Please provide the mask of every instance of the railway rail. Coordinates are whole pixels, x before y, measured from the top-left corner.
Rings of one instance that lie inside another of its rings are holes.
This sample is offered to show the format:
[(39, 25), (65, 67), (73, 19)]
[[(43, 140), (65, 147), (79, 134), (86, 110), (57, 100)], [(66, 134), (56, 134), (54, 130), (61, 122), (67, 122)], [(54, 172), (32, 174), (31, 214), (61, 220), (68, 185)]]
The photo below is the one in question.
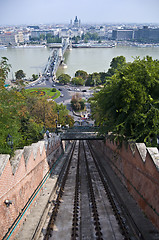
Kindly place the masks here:
[(53, 202), (53, 207), (50, 211), (45, 226), (45, 231), (42, 232), (39, 239), (52, 240), (66, 239), (77, 240), (81, 239), (92, 240), (94, 239), (103, 240), (107, 239), (112, 240), (145, 240), (140, 230), (131, 217), (127, 208), (123, 203), (114, 186), (101, 163), (97, 158), (93, 149), (88, 141), (74, 141), (74, 143), (69, 158), (61, 177), (61, 183), (57, 192), (57, 197)]

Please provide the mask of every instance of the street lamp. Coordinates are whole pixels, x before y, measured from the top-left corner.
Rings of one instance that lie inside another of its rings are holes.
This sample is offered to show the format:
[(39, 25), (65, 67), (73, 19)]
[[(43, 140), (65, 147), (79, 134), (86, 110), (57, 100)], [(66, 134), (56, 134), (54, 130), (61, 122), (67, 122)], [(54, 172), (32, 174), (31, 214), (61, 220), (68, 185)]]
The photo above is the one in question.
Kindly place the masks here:
[(66, 116), (66, 120), (65, 123), (67, 126), (68, 120), (68, 116)]
[(59, 110), (57, 111), (58, 117), (58, 124), (59, 122)]
[(9, 134), (8, 134), (6, 139), (7, 141), (8, 146), (12, 147), (10, 148), (13, 149), (13, 139), (11, 135)]
[(55, 123), (56, 121), (56, 132), (58, 136), (58, 132), (57, 123), (58, 122), (56, 118)]
[(96, 79), (94, 79), (94, 87), (96, 87)]

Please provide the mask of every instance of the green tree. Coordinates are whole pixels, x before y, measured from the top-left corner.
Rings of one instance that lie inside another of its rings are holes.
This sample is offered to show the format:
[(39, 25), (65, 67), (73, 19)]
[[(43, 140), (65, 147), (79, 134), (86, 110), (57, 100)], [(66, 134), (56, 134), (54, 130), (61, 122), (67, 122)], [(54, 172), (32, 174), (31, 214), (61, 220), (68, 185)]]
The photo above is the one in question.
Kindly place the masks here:
[(20, 80), (24, 78), (26, 75), (23, 71), (24, 70), (19, 70), (16, 72), (15, 73), (16, 80)]
[(50, 33), (49, 33), (45, 35), (47, 36), (46, 37), (47, 43), (61, 43), (62, 41), (61, 37), (60, 39), (59, 36), (54, 36)]
[(8, 64), (8, 59), (6, 57), (2, 57), (0, 63), (0, 89), (4, 88), (5, 81), (8, 76), (8, 74), (10, 71), (11, 66), (12, 65)]
[(74, 85), (81, 86), (83, 86), (85, 81), (84, 80), (83, 78), (79, 77), (75, 77), (71, 79), (73, 80), (70, 82)]
[(73, 126), (74, 122), (74, 120), (72, 116), (68, 115), (69, 111), (67, 109), (65, 105), (61, 104), (56, 106), (56, 112), (58, 113), (59, 111), (59, 117), (58, 114), (57, 114), (57, 118), (60, 124), (64, 126), (67, 124), (69, 124), (69, 126)]
[(107, 73), (103, 72), (101, 72), (99, 73), (101, 82), (103, 85), (106, 81)]
[(75, 77), (80, 77), (85, 80), (87, 79), (88, 75), (88, 73), (82, 70), (78, 70), (77, 72), (76, 70)]
[(45, 34), (40, 34), (40, 40), (45, 40), (46, 38)]
[(159, 89), (159, 60), (153, 60), (148, 56), (141, 60), (137, 58), (131, 63), (127, 63), (112, 76), (109, 81), (99, 93), (96, 93), (92, 99), (92, 113), (97, 124), (101, 125), (101, 132), (112, 132), (115, 139), (123, 138), (127, 140), (133, 139), (138, 142), (145, 142), (147, 145), (156, 146), (157, 142), (156, 141), (157, 135), (159, 135), (159, 98), (155, 89)]
[(71, 105), (72, 109), (75, 111), (79, 111), (84, 109), (85, 108), (85, 104), (83, 99), (81, 98), (80, 94), (76, 93), (76, 94), (72, 96)]
[(16, 148), (21, 140), (21, 135), (19, 131), (21, 126), (20, 121), (21, 110), (24, 104), (24, 101), (20, 93), (16, 91), (12, 90), (9, 91), (3, 88), (0, 92), (0, 117), (1, 115), (0, 122), (0, 153), (11, 153), (12, 151), (11, 147), (7, 142), (7, 138), (8, 134), (12, 136), (13, 145), (13, 149), (17, 149)]
[(32, 77), (33, 81), (37, 80), (38, 79), (38, 75), (36, 74), (32, 74)]
[(57, 78), (59, 82), (59, 83), (64, 84), (68, 84), (70, 81), (71, 77), (67, 74), (62, 74)]
[(124, 56), (116, 56), (118, 57), (114, 57), (111, 62), (110, 64), (110, 68), (108, 69), (107, 76), (113, 76), (111, 75), (115, 74), (116, 70), (120, 70), (126, 63), (126, 60)]
[[(96, 41), (100, 40), (100, 38), (98, 34), (99, 33), (91, 33), (87, 32), (87, 33), (82, 35), (82, 38), (86, 44), (89, 40), (93, 40)], [(90, 28), (94, 29), (94, 27), (92, 27)]]
[(89, 75), (85, 83), (86, 86), (96, 86), (101, 84), (102, 83), (100, 78), (100, 74), (95, 72), (96, 73), (90, 74)]
[[(43, 98), (35, 94), (29, 93), (24, 89), (20, 91), (13, 89), (8, 90), (3, 87), (0, 91), (0, 117), (1, 115), (0, 122), (0, 153), (7, 154), (13, 154), (15, 149), (21, 148), (39, 140), (43, 137), (42, 132), (43, 128), (55, 129), (56, 125), (56, 119), (59, 117), (57, 112), (59, 109), (60, 117), (60, 121), (65, 123), (66, 119), (66, 115), (68, 118), (68, 122), (71, 127), (73, 124), (73, 118), (68, 115), (68, 111), (63, 104), (59, 105), (53, 101), (48, 101), (48, 99), (44, 97)], [(8, 136), (10, 136), (11, 141), (7, 141), (9, 140)], [(9, 144), (12, 142), (14, 144)]]
[(80, 36), (76, 36), (75, 38), (75, 35), (72, 39), (76, 45), (79, 41), (80, 39)]

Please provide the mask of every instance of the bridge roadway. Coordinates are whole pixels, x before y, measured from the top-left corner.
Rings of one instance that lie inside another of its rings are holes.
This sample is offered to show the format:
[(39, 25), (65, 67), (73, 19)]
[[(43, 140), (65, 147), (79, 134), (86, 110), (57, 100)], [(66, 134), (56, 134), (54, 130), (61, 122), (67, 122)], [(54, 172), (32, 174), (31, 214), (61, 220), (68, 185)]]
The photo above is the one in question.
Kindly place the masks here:
[(48, 62), (44, 70), (43, 74), (46, 78), (47, 79), (51, 77), (52, 77), (53, 82), (56, 78), (56, 72), (60, 64), (62, 64), (64, 60), (64, 54), (67, 49), (69, 45), (69, 39), (67, 38), (62, 38), (62, 43), (51, 43), (47, 45), (49, 48), (53, 49), (53, 50), (50, 57), (48, 58)]

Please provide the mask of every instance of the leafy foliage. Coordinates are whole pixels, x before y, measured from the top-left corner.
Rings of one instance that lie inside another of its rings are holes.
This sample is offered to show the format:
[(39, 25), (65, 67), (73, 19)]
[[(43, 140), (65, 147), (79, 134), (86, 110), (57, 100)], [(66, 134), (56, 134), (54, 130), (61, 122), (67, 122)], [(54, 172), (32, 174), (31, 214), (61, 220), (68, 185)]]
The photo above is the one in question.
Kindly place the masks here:
[(67, 74), (61, 74), (58, 78), (59, 83), (64, 84), (66, 84), (70, 82), (71, 77)]
[(108, 70), (106, 74), (106, 77), (110, 77), (114, 75), (116, 72), (117, 71), (121, 69), (126, 63), (126, 60), (124, 56), (116, 56), (118, 57), (114, 57), (112, 60), (110, 64), (110, 68)]
[(32, 77), (33, 81), (37, 80), (38, 79), (38, 75), (36, 74), (32, 74)]
[(71, 82), (74, 86), (75, 85), (80, 86), (78, 85), (83, 86), (84, 82), (85, 82), (83, 78), (79, 77), (74, 77)]
[(90, 74), (89, 75), (85, 83), (86, 86), (96, 86), (101, 84), (102, 83), (100, 78), (100, 74), (95, 72), (96, 73)]
[(87, 32), (87, 33), (82, 35), (82, 39), (85, 40), (83, 41), (87, 43), (89, 40), (93, 40), (96, 41), (100, 39), (99, 35), (97, 34), (99, 33), (93, 33)]
[(23, 79), (26, 75), (23, 71), (24, 70), (17, 70), (19, 71), (15, 72), (15, 76), (17, 80), (19, 80)]
[(51, 92), (52, 90), (52, 92), (56, 92), (56, 88), (52, 88)]
[[(47, 97), (39, 97), (38, 95), (29, 93), (23, 89), (24, 90), (18, 91), (13, 89), (9, 90), (3, 89), (0, 92), (0, 116), (1, 114), (0, 123), (0, 153), (7, 153), (12, 154), (15, 149), (19, 148), (23, 148), (23, 147), (39, 140), (43, 138), (43, 129), (52, 129), (52, 130), (56, 128), (56, 119), (58, 119), (58, 110), (60, 117), (60, 123), (64, 122), (67, 116), (69, 120), (68, 122), (70, 125), (73, 124), (73, 120), (71, 116), (68, 115), (68, 111), (65, 106), (56, 104), (54, 101), (47, 101)], [(7, 142), (7, 138), (8, 134), (12, 136), (13, 142), (13, 150)]]
[(81, 98), (80, 94), (76, 93), (76, 94), (72, 96), (71, 105), (72, 109), (75, 111), (79, 111), (84, 109), (85, 108), (85, 104), (83, 99)]
[(108, 79), (104, 87), (100, 92), (95, 94), (91, 100), (92, 108), (92, 112), (97, 124), (101, 125), (101, 132), (112, 132), (115, 139), (123, 138), (128, 140), (132, 139), (138, 142), (144, 142), (148, 144), (146, 145), (156, 146), (156, 139), (159, 134), (159, 99), (158, 95), (159, 85), (159, 60), (153, 60), (148, 56), (141, 60), (137, 58), (131, 63), (127, 63), (121, 64), (119, 68), (115, 70), (115, 72), (113, 76)]
[(88, 75), (88, 73), (82, 70), (78, 70), (77, 72), (76, 70), (75, 77), (79, 77), (85, 80), (87, 79)]
[(0, 153), (9, 153), (11, 149), (10, 148), (7, 143), (7, 137), (9, 133), (12, 136), (14, 136), (14, 146), (17, 146), (21, 140), (21, 136), (19, 132), (20, 126), (20, 119), (21, 111), (23, 103), (23, 98), (21, 98), (21, 95), (17, 92), (12, 91), (8, 92), (6, 89), (0, 91), (0, 116), (1, 114), (0, 123)]
[[(73, 125), (74, 121), (72, 117), (68, 115), (68, 111), (65, 106), (56, 104), (54, 101), (48, 101), (47, 96), (42, 96), (35, 94), (23, 89), (17, 91), (17, 90), (13, 88), (8, 90), (4, 88), (4, 84), (11, 66), (8, 63), (8, 58), (3, 57), (0, 63), (0, 117), (0, 153), (7, 154), (13, 154), (15, 149), (23, 147), (39, 140), (43, 138), (44, 128), (45, 130), (48, 128), (55, 129), (56, 125), (56, 119), (60, 116), (59, 123), (65, 123), (67, 118), (67, 123), (71, 126)], [(15, 78), (20, 79), (25, 75), (22, 70), (18, 70)]]
[(57, 36), (53, 36), (51, 33), (47, 33), (49, 34), (46, 34), (46, 37), (47, 43), (61, 43), (62, 41), (62, 39)]
[(0, 63), (0, 89), (4, 88), (5, 81), (7, 77), (9, 72), (10, 72), (11, 65), (9, 64), (8, 63), (8, 59), (6, 57), (2, 57)]

